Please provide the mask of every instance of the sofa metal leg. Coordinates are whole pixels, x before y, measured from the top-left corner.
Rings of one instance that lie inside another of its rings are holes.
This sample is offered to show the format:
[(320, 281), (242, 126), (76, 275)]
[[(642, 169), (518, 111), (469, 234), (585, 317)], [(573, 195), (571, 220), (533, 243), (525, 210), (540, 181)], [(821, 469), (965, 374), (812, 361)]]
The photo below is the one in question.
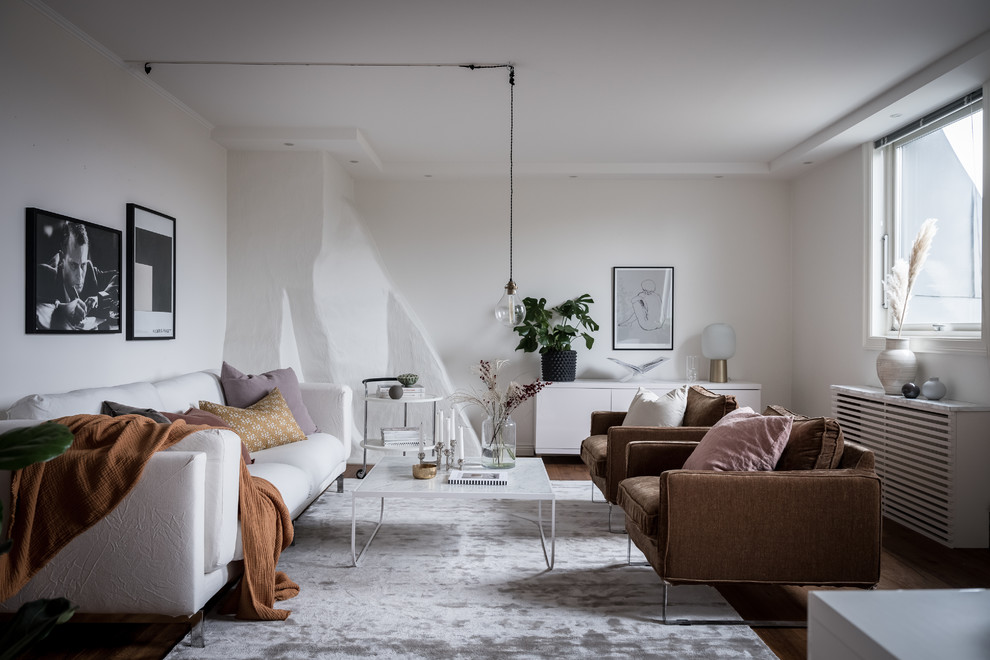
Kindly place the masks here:
[(190, 618), (191, 627), (190, 632), (190, 645), (196, 648), (205, 648), (205, 618), (204, 611), (201, 610)]
[(807, 620), (756, 620), (734, 619), (668, 619), (668, 589), (671, 585), (663, 579), (662, 589), (661, 618), (659, 622), (665, 625), (678, 625), (682, 626), (701, 625), (740, 625), (759, 628), (807, 628)]
[(615, 534), (627, 534), (627, 533), (624, 527), (621, 529), (612, 529), (612, 518), (613, 504), (609, 503), (608, 506), (608, 532)]
[(342, 473), (338, 476), (337, 480), (337, 493), (344, 493), (344, 474)]

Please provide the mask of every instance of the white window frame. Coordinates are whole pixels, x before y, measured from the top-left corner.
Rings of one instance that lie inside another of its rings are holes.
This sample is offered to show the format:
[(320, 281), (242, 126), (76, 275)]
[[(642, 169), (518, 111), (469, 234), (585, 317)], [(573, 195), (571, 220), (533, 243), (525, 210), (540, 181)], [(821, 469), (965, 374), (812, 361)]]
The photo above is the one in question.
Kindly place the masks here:
[[(887, 311), (883, 307), (883, 270), (885, 265), (883, 238), (886, 224), (885, 217), (886, 208), (893, 203), (893, 199), (883, 199), (882, 195), (893, 187), (887, 185), (882, 176), (890, 175), (889, 168), (883, 168), (881, 155), (871, 141), (862, 146), (863, 165), (866, 176), (864, 214), (866, 262), (864, 289), (864, 347), (873, 350), (883, 350), (886, 337), (896, 337), (898, 333), (885, 328), (888, 321)], [(990, 134), (990, 111), (987, 100), (990, 95), (990, 81), (983, 85), (983, 121), (984, 129), (983, 162), (983, 268), (982, 319), (980, 332), (957, 332), (941, 336), (935, 331), (903, 331), (901, 337), (911, 337), (911, 348), (914, 352), (956, 354), (974, 354), (987, 355), (990, 336), (990, 260), (990, 232), (986, 231), (990, 215), (990, 202), (987, 193), (990, 176), (988, 138)]]

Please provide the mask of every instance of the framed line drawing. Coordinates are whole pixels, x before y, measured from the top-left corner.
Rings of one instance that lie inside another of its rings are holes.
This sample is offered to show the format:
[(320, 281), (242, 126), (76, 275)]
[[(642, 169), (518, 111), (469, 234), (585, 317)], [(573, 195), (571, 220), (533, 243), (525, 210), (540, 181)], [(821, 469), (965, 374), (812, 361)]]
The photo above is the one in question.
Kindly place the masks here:
[(674, 267), (613, 267), (612, 280), (613, 318), (613, 350), (673, 350), (673, 311)]
[(121, 231), (36, 208), (26, 208), (26, 263), (25, 332), (31, 334), (60, 334), (121, 333), (120, 314)]
[(176, 268), (176, 222), (174, 218), (137, 204), (127, 203), (127, 340), (162, 340), (175, 338)]

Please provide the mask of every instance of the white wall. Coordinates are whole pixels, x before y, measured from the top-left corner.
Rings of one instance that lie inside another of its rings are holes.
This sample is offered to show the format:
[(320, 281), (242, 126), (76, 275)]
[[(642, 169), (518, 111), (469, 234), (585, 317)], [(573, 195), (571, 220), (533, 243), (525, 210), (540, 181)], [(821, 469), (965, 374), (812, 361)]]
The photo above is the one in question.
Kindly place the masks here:
[[(731, 322), (737, 333), (737, 354), (729, 363), (730, 379), (762, 382), (764, 403), (791, 404), (791, 260), (787, 184), (780, 182), (745, 180), (516, 180), (514, 276), (523, 296), (546, 297), (552, 305), (587, 291), (595, 300), (591, 314), (602, 327), (590, 352), (578, 345), (578, 377), (622, 377), (626, 370), (605, 359), (610, 355), (637, 364), (662, 355), (673, 358), (650, 373), (658, 379), (684, 377), (684, 356), (700, 353), (700, 333), (709, 322)], [(505, 374), (527, 382), (539, 375), (539, 356), (513, 351), (519, 337), (493, 321), (492, 311), (508, 278), (508, 182), (458, 182), (433, 180), (421, 182), (357, 182), (357, 205), (399, 289), (421, 319), (456, 387), (465, 388), (479, 382), (467, 369), (480, 359), (511, 358)], [(612, 351), (611, 274), (612, 266), (674, 266), (674, 351)], [(520, 445), (532, 445), (532, 407), (526, 404), (516, 415)]]
[[(864, 312), (865, 224), (865, 172), (861, 152), (857, 148), (814, 169), (792, 184), (792, 211), (794, 239), (794, 384), (792, 396), (796, 410), (809, 415), (830, 414), (829, 384), (880, 386), (875, 367), (878, 351), (866, 350), (863, 345)], [(948, 398), (983, 403), (990, 401), (990, 373), (987, 357), (976, 355), (949, 355), (919, 353), (918, 383), (935, 375), (948, 386)]]
[[(357, 423), (351, 462), (360, 462), (364, 453), (357, 445), (364, 433), (363, 378), (392, 376), (405, 372), (417, 373), (433, 394), (448, 395), (453, 389), (431, 341), (397, 290), (353, 203), (353, 185), (349, 176), (328, 154), (313, 152), (286, 153), (233, 151), (229, 153), (229, 205), (228, 326), (223, 358), (246, 373), (293, 365), (306, 381), (344, 383), (356, 392), (354, 416)], [(432, 426), (432, 406), (409, 406), (409, 417), (404, 420), (400, 406), (375, 402), (370, 406), (368, 428), (373, 432), (384, 426), (424, 424), (427, 434)], [(471, 436), (467, 455), (479, 453)], [(395, 264), (395, 272), (403, 273), (408, 267), (402, 262)]]
[[(0, 2), (0, 126), (0, 282), (0, 375), (0, 407), (5, 407), (22, 395), (157, 378), (193, 370), (219, 367), (223, 339), (226, 290), (226, 179), (224, 150), (209, 139), (208, 130), (118, 66), (21, 1)], [(125, 334), (83, 336), (27, 335), (24, 330), (25, 244), (25, 208), (33, 206), (124, 231), (127, 202), (138, 203), (177, 218), (177, 338), (172, 341), (125, 341)]]

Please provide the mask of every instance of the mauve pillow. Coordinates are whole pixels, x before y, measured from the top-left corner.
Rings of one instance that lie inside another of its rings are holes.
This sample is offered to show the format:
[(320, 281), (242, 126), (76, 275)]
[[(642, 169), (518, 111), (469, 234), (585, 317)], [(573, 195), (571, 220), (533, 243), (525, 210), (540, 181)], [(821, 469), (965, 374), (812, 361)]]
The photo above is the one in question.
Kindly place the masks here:
[[(198, 408), (190, 408), (184, 413), (170, 413), (166, 412), (160, 413), (165, 417), (172, 422), (182, 420), (190, 425), (202, 425), (215, 427), (232, 428), (227, 422), (218, 416)], [(243, 459), (246, 464), (253, 464), (254, 460), (245, 444), (241, 440), (241, 454)]]
[(712, 426), (685, 462), (683, 468), (689, 470), (741, 471), (772, 471), (785, 447), (793, 424), (793, 418), (786, 416), (763, 416), (747, 406), (730, 412)]
[(633, 399), (626, 415), (622, 422), (622, 426), (676, 427), (681, 425), (687, 402), (687, 385), (672, 390), (661, 396), (648, 389), (640, 387)]
[(256, 403), (272, 392), (277, 387), (280, 391), (298, 425), (306, 435), (317, 432), (318, 428), (312, 419), (303, 401), (297, 377), (292, 368), (279, 369), (256, 375), (246, 375), (224, 361), (222, 365), (220, 379), (227, 405), (232, 407), (246, 408)]

